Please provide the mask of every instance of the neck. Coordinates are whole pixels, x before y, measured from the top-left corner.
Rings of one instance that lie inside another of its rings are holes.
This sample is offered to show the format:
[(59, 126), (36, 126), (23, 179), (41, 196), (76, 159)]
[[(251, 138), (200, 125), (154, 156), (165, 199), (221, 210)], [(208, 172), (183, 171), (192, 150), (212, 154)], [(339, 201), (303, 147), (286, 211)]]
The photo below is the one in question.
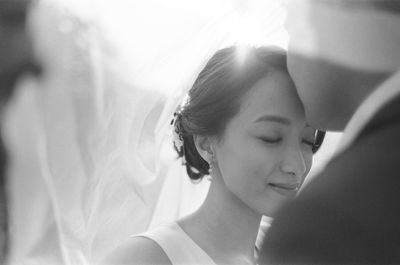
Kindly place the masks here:
[(240, 260), (244, 263), (254, 263), (254, 254), (255, 244), (262, 216), (251, 209), (228, 190), (222, 180), (215, 177), (211, 185), (209, 192), (205, 201), (199, 209), (191, 215), (183, 219), (180, 223), (182, 227), (202, 249), (206, 251), (217, 263), (226, 263), (227, 260)]

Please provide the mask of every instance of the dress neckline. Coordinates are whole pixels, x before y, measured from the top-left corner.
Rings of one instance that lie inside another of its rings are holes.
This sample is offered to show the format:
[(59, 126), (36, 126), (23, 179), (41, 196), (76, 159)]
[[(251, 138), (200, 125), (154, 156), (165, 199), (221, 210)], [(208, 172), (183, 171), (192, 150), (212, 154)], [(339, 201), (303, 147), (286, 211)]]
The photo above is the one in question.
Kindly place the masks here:
[(190, 246), (190, 247), (198, 250), (198, 253), (201, 253), (203, 257), (204, 255), (204, 260), (209, 260), (209, 263), (206, 264), (216, 265), (216, 264), (210, 256), (193, 240), (183, 229), (176, 221), (169, 224), (174, 227), (173, 228), (179, 232), (185, 240), (187, 242), (184, 242)]

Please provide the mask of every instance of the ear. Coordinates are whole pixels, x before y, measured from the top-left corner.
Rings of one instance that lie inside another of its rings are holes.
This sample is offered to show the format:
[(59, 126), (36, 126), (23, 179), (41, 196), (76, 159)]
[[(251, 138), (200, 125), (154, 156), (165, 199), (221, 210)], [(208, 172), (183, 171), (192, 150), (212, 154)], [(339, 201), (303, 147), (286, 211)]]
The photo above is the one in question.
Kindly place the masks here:
[(203, 159), (209, 163), (210, 163), (211, 160), (213, 155), (212, 141), (211, 137), (208, 136), (194, 135), (194, 140), (195, 146), (198, 152)]

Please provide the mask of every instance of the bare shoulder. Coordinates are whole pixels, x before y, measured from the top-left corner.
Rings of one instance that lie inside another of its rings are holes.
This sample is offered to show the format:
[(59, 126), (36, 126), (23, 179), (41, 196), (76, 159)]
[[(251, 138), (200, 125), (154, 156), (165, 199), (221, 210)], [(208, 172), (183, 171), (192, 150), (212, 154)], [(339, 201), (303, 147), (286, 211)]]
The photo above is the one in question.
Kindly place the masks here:
[(172, 264), (165, 253), (159, 245), (151, 239), (143, 237), (134, 237), (125, 242), (121, 245), (116, 248), (109, 254), (106, 257), (101, 263), (101, 265), (122, 265), (145, 264), (159, 264), (172, 265)]

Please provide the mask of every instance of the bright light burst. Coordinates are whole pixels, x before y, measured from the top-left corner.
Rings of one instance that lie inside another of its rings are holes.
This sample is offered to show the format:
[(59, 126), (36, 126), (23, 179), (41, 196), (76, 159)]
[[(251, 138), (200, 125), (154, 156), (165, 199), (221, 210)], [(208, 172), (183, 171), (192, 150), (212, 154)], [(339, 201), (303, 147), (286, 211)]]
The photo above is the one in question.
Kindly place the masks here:
[(193, 77), (204, 63), (217, 49), (234, 44), (245, 45), (258, 45), (272, 44), (286, 48), (288, 38), (283, 26), (285, 11), (278, 1), (256, 0), (172, 0), (168, 1), (154, 0), (118, 0), (114, 1), (104, 0), (56, 0), (66, 2), (69, 6), (77, 9), (91, 20), (98, 24), (104, 39), (111, 45), (113, 55), (125, 65), (123, 69), (135, 84), (145, 89), (154, 89), (169, 94), (174, 91), (180, 90), (193, 80)]

